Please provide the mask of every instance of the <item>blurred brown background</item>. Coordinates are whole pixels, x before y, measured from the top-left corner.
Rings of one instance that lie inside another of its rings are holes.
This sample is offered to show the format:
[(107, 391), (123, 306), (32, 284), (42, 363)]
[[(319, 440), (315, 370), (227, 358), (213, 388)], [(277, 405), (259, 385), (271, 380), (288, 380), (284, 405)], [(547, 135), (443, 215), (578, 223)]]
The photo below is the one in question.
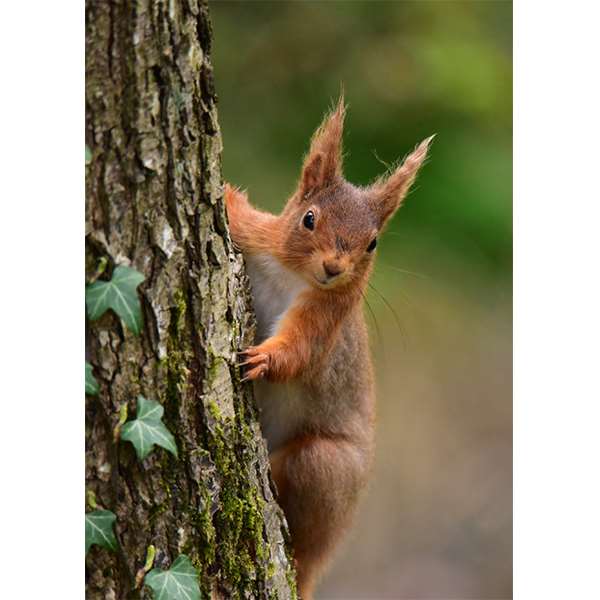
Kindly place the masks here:
[(319, 599), (503, 599), (512, 597), (512, 325), (511, 302), (512, 240), (511, 236), (512, 140), (512, 5), (508, 2), (361, 2), (214, 2), (210, 3), (215, 34), (213, 57), (224, 141), (223, 166), (226, 179), (246, 188), (255, 204), (277, 212), (293, 188), (309, 138), (343, 82), (349, 107), (345, 139), (347, 179), (364, 185), (430, 133), (437, 133), (429, 160), (405, 204), (381, 240), (367, 313), (378, 380), (378, 447), (375, 474), (352, 533), (319, 590)]

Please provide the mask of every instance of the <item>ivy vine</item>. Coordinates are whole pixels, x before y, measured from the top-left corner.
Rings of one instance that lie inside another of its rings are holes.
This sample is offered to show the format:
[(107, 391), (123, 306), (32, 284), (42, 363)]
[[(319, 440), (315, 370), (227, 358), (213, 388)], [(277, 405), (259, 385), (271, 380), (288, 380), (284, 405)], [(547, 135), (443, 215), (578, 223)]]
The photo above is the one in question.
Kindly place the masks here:
[[(101, 263), (92, 282), (86, 286), (86, 300), (87, 314), (91, 320), (97, 320), (108, 310), (115, 312), (129, 330), (137, 336), (141, 333), (143, 322), (142, 311), (136, 288), (146, 279), (141, 273), (131, 267), (120, 265), (115, 268), (110, 281), (97, 280), (106, 267), (106, 258)], [(115, 431), (115, 442), (119, 439), (133, 443), (139, 461), (145, 459), (156, 444), (178, 457), (177, 445), (174, 437), (162, 421), (164, 409), (160, 403), (140, 395), (137, 399), (136, 419), (127, 420), (127, 403), (122, 406), (118, 425)], [(154, 558), (154, 547), (150, 545), (145, 567), (141, 570), (142, 582), (150, 588), (156, 600), (200, 600), (201, 596), (198, 580), (198, 574), (187, 555), (178, 556), (168, 570), (151, 569)], [(119, 546), (114, 529), (117, 517), (111, 510), (97, 509), (94, 494), (90, 493), (92, 511), (85, 514), (85, 554), (93, 544), (111, 551), (117, 551)], [(93, 366), (85, 361), (85, 395), (96, 396), (100, 393), (100, 387), (93, 373)], [(86, 165), (91, 161), (93, 155), (86, 145)]]

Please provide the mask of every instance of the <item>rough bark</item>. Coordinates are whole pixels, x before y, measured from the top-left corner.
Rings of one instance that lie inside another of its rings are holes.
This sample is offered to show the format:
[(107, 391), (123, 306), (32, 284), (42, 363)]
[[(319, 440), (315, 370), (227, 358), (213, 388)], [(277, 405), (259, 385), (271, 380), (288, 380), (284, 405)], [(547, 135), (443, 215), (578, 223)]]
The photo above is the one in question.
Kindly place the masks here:
[[(109, 262), (104, 279), (118, 263), (133, 266), (147, 278), (139, 288), (144, 318), (143, 334), (136, 338), (111, 311), (86, 326), (86, 355), (101, 386), (100, 395), (86, 398), (86, 490), (94, 492), (98, 505), (117, 514), (116, 532), (121, 550), (115, 554), (94, 545), (86, 557), (86, 590), (88, 598), (149, 598), (149, 589), (136, 584), (136, 573), (143, 567), (148, 545), (156, 546), (155, 567), (167, 568), (179, 554), (186, 553), (198, 569), (203, 598), (295, 598), (283, 516), (274, 499), (268, 472), (268, 460), (249, 386), (241, 384), (234, 354), (251, 340), (253, 327), (242, 260), (231, 245), (222, 198), (220, 159), (221, 146), (210, 57), (211, 32), (207, 4), (193, 0), (87, 0), (86, 5), (86, 143), (93, 155), (86, 169), (86, 281), (93, 277), (102, 258)], [(138, 460), (131, 444), (116, 439), (115, 432), (123, 405), (133, 417), (138, 393), (164, 404), (165, 422), (177, 440), (179, 459), (157, 447), (144, 461)]]

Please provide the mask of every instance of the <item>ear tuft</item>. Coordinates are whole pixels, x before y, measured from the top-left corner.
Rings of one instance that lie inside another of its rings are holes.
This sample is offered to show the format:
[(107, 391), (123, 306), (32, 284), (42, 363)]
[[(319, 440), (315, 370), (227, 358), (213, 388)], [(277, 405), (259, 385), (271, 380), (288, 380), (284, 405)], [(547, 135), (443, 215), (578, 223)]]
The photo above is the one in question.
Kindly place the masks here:
[(429, 147), (436, 134), (434, 134), (421, 142), (389, 176), (384, 176), (372, 184), (369, 190), (369, 201), (379, 218), (380, 226), (390, 219), (401, 204), (414, 181), (419, 170), (426, 158)]
[(342, 138), (346, 107), (342, 93), (335, 108), (326, 116), (320, 126), (313, 135), (310, 148), (304, 162), (300, 184), (300, 194), (302, 198), (328, 186), (337, 178), (342, 177)]

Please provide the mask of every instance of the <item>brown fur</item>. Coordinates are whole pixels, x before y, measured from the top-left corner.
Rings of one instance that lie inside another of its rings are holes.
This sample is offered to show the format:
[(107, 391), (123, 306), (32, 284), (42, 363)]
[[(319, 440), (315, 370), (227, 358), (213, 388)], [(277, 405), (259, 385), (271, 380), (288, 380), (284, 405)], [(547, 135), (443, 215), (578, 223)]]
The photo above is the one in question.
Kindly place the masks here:
[[(298, 384), (304, 400), (301, 424), (294, 435), (271, 453), (272, 472), (291, 531), (301, 597), (311, 599), (315, 583), (334, 547), (350, 523), (357, 498), (367, 479), (373, 452), (374, 386), (361, 300), (371, 271), (374, 254), (366, 249), (401, 203), (425, 158), (431, 138), (421, 143), (392, 174), (365, 188), (359, 188), (345, 181), (342, 174), (342, 137), (345, 107), (342, 99), (313, 136), (297, 189), (280, 215), (276, 216), (254, 209), (243, 192), (226, 185), (225, 197), (233, 240), (246, 256), (268, 255), (310, 284), (282, 316), (274, 334), (244, 352), (246, 379)], [(302, 224), (308, 210), (313, 211), (315, 226), (312, 232)], [(325, 267), (337, 276), (329, 278)]]

